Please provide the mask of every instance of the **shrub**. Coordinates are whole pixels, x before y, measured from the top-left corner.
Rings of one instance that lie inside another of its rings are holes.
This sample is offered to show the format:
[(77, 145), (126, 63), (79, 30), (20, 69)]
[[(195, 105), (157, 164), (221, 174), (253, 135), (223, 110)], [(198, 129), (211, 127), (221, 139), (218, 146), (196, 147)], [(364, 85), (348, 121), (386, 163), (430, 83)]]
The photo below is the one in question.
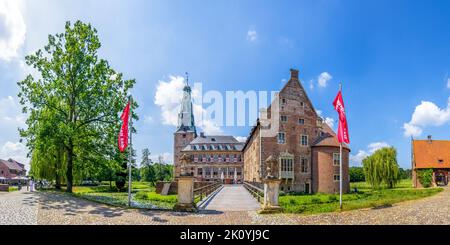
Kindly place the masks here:
[(417, 174), (419, 181), (424, 188), (426, 188), (430, 187), (432, 183), (432, 179), (433, 171), (432, 169), (419, 169), (418, 171), (417, 169)]
[(321, 199), (316, 197), (314, 197), (311, 199), (311, 203), (316, 204), (320, 204), (321, 203)]
[(349, 172), (350, 178), (350, 182), (364, 182), (365, 180), (364, 169), (361, 167), (350, 167)]
[(140, 191), (136, 193), (135, 196), (136, 199), (147, 200), (148, 200), (148, 192), (146, 191)]
[(339, 199), (334, 195), (330, 195), (329, 197), (328, 195), (328, 202), (335, 202)]

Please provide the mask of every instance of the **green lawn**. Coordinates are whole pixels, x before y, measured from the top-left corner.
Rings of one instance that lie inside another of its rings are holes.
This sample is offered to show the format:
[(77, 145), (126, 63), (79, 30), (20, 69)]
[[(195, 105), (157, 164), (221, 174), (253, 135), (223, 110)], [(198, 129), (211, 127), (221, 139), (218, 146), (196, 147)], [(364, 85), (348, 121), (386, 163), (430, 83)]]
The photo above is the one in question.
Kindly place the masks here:
[[(364, 191), (371, 190), (371, 186), (366, 182), (351, 182), (350, 185), (352, 192), (355, 187), (359, 190), (357, 191)], [(412, 188), (413, 188), (411, 179), (402, 179), (404, 180), (400, 180), (395, 187), (395, 189)]]
[[(177, 196), (175, 195), (162, 196), (155, 193), (155, 188), (149, 182), (132, 182), (132, 197), (133, 207), (142, 208), (165, 209), (171, 209), (177, 201)], [(108, 183), (103, 182), (98, 186), (73, 186), (73, 195), (89, 200), (106, 204), (117, 206), (128, 207), (128, 192), (118, 192), (114, 185), (112, 189)]]
[[(419, 189), (411, 188), (411, 180), (402, 180), (395, 189), (388, 189), (372, 190), (367, 183), (351, 183), (352, 191), (354, 187), (358, 187), (358, 193), (344, 194), (343, 197), (343, 210), (349, 210), (365, 208), (375, 208), (388, 207), (395, 203), (427, 197), (438, 193), (444, 189), (438, 188)], [(280, 196), (279, 201), (281, 207), (283, 207), (283, 211), (289, 213), (302, 213), (307, 214), (339, 211), (339, 195), (327, 194), (314, 194), (312, 195), (292, 195)]]
[(18, 187), (16, 186), (9, 186), (8, 189), (9, 192), (18, 191)]

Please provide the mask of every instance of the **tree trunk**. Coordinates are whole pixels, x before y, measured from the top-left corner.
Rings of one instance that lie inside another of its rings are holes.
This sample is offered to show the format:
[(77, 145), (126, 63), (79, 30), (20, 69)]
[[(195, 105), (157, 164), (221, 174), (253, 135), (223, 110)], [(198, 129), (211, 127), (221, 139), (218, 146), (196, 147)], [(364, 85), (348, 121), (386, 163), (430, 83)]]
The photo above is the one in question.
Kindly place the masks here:
[(61, 190), (61, 179), (57, 171), (56, 170), (55, 177), (55, 189), (57, 190)]
[(69, 193), (72, 193), (73, 179), (73, 144), (71, 140), (69, 141), (69, 145), (67, 149), (68, 153), (67, 158), (67, 170), (66, 174), (67, 180), (67, 187), (66, 191)]
[(60, 146), (58, 149), (55, 166), (55, 189), (57, 190), (61, 190), (61, 177), (59, 173), (60, 168), (61, 164), (61, 158), (62, 150)]

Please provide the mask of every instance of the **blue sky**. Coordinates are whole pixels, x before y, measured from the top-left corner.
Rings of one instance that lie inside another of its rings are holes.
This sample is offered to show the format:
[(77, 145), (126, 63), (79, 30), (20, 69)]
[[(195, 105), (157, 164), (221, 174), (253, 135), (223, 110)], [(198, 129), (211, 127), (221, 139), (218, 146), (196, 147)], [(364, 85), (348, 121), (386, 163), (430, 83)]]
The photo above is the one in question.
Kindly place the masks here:
[[(289, 79), (289, 68), (300, 69), (300, 78), (314, 106), (326, 118), (337, 120), (331, 104), (338, 89), (338, 83), (342, 80), (350, 133), (353, 165), (358, 165), (359, 160), (381, 146), (390, 145), (397, 147), (399, 164), (403, 167), (410, 167), (410, 136), (425, 138), (429, 133), (436, 139), (450, 139), (450, 31), (450, 1), (379, 1), (344, 0), (304, 1), (168, 1), (71, 1), (67, 0), (21, 1), (0, 0), (0, 49), (0, 125), (3, 130), (0, 134), (0, 158), (14, 157), (25, 162), (26, 149), (20, 144), (16, 128), (23, 124), (24, 118), (17, 103), (17, 82), (31, 71), (23, 65), (24, 56), (46, 45), (47, 35), (63, 32), (65, 20), (90, 22), (96, 27), (102, 44), (100, 55), (127, 78), (135, 78), (137, 82), (133, 94), (140, 104), (138, 111), (141, 120), (136, 123), (138, 134), (134, 137), (137, 150), (148, 147), (154, 156), (162, 155), (171, 160), (174, 127), (163, 115), (164, 108), (170, 108), (177, 97), (168, 99), (163, 88), (178, 88), (177, 77), (188, 71), (192, 82), (203, 82), (203, 91), (216, 90), (224, 94), (228, 90), (261, 90), (270, 91), (282, 89), (283, 79)], [(222, 127), (216, 131), (237, 136), (248, 136), (251, 124), (244, 127)], [(163, 101), (156, 102), (158, 88)], [(324, 80), (319, 84), (321, 73)]]

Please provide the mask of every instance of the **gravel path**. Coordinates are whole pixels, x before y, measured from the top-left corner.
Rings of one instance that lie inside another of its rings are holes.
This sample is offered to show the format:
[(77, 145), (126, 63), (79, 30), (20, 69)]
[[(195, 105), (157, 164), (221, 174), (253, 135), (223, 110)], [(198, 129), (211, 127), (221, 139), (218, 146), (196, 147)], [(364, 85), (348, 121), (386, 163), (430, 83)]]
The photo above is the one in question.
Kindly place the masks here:
[(38, 195), (34, 193), (22, 191), (16, 191), (14, 192), (0, 192), (0, 225), (30, 225), (37, 224), (38, 204)]
[(365, 209), (336, 213), (329, 213), (314, 215), (280, 214), (272, 215), (260, 215), (253, 211), (223, 211), (205, 210), (195, 214), (118, 208), (92, 202), (62, 194), (48, 193), (0, 193), (0, 224), (125, 224), (148, 224), (152, 225), (171, 224), (450, 224), (450, 189), (446, 187), (444, 191), (434, 196), (414, 201), (403, 202), (387, 208), (377, 209)]

